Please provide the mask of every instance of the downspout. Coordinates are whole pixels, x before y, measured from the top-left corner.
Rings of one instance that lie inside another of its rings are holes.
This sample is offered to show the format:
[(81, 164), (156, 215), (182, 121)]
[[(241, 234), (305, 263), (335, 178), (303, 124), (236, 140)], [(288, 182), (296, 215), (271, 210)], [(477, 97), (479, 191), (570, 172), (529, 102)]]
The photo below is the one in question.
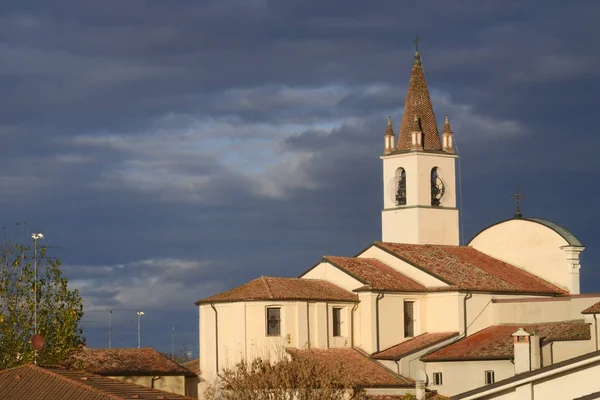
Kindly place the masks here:
[(310, 350), (311, 347), (311, 343), (310, 326), (310, 305), (307, 301), (306, 306), (307, 304), (307, 314), (306, 312), (307, 320), (307, 346)]
[(350, 334), (351, 342), (351, 348), (354, 348), (354, 311), (357, 309), (358, 305), (358, 301), (353, 307), (351, 310), (351, 330)]
[(376, 298), (376, 345), (376, 351), (379, 352), (380, 350), (380, 339), (379, 308), (379, 300), (380, 300), (384, 297), (384, 293), (378, 293), (377, 297)]
[(594, 320), (595, 338), (595, 346), (596, 352), (599, 348), (598, 343), (598, 330), (596, 313), (593, 314)]
[[(396, 364), (397, 368), (397, 374), (400, 375), (400, 369), (399, 360), (398, 358), (394, 358), (393, 361)], [(409, 363), (409, 367), (410, 369), (410, 365)]]
[(161, 376), (153, 376), (151, 379), (151, 388), (154, 389), (155, 387), (155, 381), (161, 379)]
[(463, 312), (464, 324), (464, 328), (463, 333), (464, 337), (467, 337), (468, 322), (467, 317), (467, 300), (471, 298), (472, 296), (472, 294), (471, 293), (467, 293), (464, 298), (463, 301)]
[(219, 376), (219, 354), (218, 350), (219, 346), (219, 343), (218, 338), (219, 340), (218, 331), (218, 313), (216, 308), (212, 302), (210, 307), (214, 310), (215, 314), (215, 350), (216, 360), (215, 358), (216, 370), (217, 376)]

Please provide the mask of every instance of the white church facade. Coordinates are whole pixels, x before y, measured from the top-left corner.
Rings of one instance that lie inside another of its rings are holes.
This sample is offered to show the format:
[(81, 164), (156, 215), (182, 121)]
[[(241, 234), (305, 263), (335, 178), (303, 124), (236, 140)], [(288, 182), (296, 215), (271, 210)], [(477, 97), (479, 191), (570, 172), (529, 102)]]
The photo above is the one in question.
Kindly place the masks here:
[[(595, 312), (582, 313), (600, 301), (600, 295), (580, 294), (579, 278), (580, 258), (584, 246), (574, 235), (556, 223), (538, 218), (527, 218), (518, 213), (514, 217), (483, 229), (465, 246), (459, 246), (459, 219), (454, 136), (447, 116), (440, 136), (430, 99), (420, 54), (416, 51), (404, 111), (398, 135), (394, 133), (390, 118), (384, 135), (382, 237), (352, 257), (326, 256), (295, 278), (260, 277), (236, 288), (198, 301), (200, 320), (200, 394), (207, 384), (216, 382), (220, 370), (233, 366), (242, 359), (273, 356), (279, 349), (288, 348), (288, 352), (307, 351), (326, 362), (332, 358), (347, 360), (355, 366), (357, 383), (372, 394), (422, 393), (422, 376), (428, 376), (427, 389), (451, 396), (513, 377), (517, 373), (538, 369), (598, 350), (598, 331)], [(527, 350), (517, 357), (514, 335), (521, 328), (528, 333)]]

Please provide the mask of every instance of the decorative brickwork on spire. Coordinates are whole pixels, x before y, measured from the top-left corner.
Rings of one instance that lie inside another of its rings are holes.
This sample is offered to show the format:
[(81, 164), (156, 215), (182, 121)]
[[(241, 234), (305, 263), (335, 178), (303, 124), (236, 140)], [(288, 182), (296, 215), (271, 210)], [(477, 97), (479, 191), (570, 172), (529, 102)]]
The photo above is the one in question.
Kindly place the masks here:
[(453, 133), (451, 129), (449, 119), (447, 114), (445, 117), (445, 121), (443, 131), (443, 133)]
[(415, 52), (415, 58), (406, 98), (405, 106), (399, 133), (397, 150), (411, 150), (411, 132), (413, 129), (413, 123), (415, 114), (419, 118), (420, 126), (423, 133), (423, 150), (430, 150), (441, 151), (442, 149), (436, 122), (428, 90), (419, 52)]

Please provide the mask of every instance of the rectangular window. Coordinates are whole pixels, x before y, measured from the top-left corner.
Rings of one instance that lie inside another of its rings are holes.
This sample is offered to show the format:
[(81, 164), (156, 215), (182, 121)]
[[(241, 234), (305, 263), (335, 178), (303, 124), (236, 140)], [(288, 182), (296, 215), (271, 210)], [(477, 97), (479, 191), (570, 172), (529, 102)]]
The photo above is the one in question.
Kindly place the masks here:
[(433, 375), (432, 385), (439, 386), (443, 384), (442, 375), (442, 373), (440, 372), (434, 372)]
[(267, 308), (267, 336), (280, 336), (281, 332), (280, 326), (281, 326), (280, 312), (280, 308), (276, 308), (272, 307), (273, 308)]
[(485, 383), (486, 385), (493, 384), (495, 381), (495, 376), (494, 371), (485, 371)]
[(404, 337), (414, 337), (414, 302), (410, 301), (404, 301)]
[(336, 307), (335, 306), (332, 310), (333, 332), (333, 337), (338, 337), (342, 336), (342, 308)]

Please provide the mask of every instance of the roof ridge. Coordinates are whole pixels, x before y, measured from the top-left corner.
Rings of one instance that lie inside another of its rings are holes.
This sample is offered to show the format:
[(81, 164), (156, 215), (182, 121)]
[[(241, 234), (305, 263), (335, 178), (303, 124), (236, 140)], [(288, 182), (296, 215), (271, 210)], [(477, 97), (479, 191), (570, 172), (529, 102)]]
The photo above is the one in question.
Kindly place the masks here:
[(268, 281), (266, 276), (261, 276), (261, 279), (264, 285), (268, 295), (272, 300), (274, 297), (274, 296), (269, 285)]

